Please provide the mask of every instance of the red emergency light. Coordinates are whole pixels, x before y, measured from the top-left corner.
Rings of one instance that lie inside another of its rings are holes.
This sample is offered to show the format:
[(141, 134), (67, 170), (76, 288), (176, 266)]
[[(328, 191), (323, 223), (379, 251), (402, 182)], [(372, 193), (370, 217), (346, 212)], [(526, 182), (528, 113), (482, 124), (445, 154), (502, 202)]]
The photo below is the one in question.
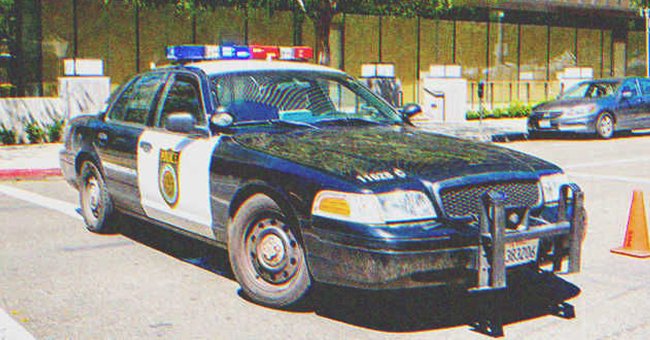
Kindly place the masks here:
[(251, 45), (249, 46), (251, 53), (251, 59), (280, 59), (280, 48), (277, 46), (252, 45)]

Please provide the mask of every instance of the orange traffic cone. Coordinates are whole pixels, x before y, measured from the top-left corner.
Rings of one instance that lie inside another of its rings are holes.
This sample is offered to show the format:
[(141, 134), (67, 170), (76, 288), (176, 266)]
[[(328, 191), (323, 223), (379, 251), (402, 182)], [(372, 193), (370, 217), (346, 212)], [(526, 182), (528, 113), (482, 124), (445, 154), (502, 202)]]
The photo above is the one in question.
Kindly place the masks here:
[(634, 190), (633, 195), (623, 246), (618, 248), (611, 249), (611, 252), (640, 258), (645, 258), (650, 257), (650, 246), (648, 238), (648, 233), (646, 216), (645, 211), (645, 206), (642, 192)]

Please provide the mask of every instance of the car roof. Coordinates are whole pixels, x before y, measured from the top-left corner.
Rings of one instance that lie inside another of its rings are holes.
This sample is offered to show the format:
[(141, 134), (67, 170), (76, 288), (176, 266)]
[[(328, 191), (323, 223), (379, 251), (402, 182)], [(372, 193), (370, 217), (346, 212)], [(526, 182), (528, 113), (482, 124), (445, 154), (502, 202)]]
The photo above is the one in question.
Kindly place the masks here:
[(301, 62), (277, 61), (255, 60), (221, 60), (219, 61), (205, 61), (189, 63), (185, 64), (186, 67), (194, 67), (202, 70), (209, 75), (255, 71), (275, 71), (280, 70), (295, 71), (321, 72), (339, 74), (344, 75), (344, 72), (336, 69), (320, 65)]

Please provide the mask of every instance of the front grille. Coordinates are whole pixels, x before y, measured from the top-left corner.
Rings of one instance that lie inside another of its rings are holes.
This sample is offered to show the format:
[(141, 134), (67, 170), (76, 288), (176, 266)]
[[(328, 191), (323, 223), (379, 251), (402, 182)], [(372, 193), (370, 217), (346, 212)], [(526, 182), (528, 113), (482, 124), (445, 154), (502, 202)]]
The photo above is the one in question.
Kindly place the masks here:
[(457, 219), (478, 216), (480, 212), (480, 207), (479, 203), (482, 196), (493, 190), (503, 193), (506, 196), (505, 207), (532, 207), (537, 206), (540, 202), (540, 196), (539, 187), (536, 182), (530, 181), (517, 181), (519, 182), (493, 183), (473, 185), (459, 187), (445, 188), (440, 191), (440, 195), (442, 203), (442, 208), (448, 217)]
[(558, 117), (562, 115), (562, 111), (536, 111), (531, 115), (537, 119), (553, 119)]

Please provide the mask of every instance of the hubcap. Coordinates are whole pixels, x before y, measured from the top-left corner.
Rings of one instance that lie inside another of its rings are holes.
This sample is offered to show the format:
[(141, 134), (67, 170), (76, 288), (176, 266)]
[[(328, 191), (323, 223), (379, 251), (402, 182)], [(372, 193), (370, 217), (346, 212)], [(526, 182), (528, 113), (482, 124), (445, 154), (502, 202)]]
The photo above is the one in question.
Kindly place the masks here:
[(613, 129), (613, 123), (612, 119), (608, 116), (603, 116), (600, 121), (600, 130), (602, 135), (605, 136), (609, 136), (611, 133)]
[(259, 263), (265, 267), (271, 269), (277, 267), (281, 263), (285, 256), (285, 249), (284, 244), (281, 239), (277, 235), (273, 234), (266, 234), (262, 239), (257, 245), (257, 258)]
[(94, 217), (99, 217), (99, 210), (101, 206), (101, 190), (97, 181), (96, 177), (90, 177), (87, 181), (86, 187), (87, 195), (88, 206), (90, 209)]
[(259, 280), (276, 285), (285, 283), (295, 276), (299, 268), (301, 254), (296, 240), (289, 228), (284, 222), (278, 219), (270, 218), (255, 221), (250, 227), (245, 242), (245, 248), (253, 265), (254, 273), (255, 277)]

